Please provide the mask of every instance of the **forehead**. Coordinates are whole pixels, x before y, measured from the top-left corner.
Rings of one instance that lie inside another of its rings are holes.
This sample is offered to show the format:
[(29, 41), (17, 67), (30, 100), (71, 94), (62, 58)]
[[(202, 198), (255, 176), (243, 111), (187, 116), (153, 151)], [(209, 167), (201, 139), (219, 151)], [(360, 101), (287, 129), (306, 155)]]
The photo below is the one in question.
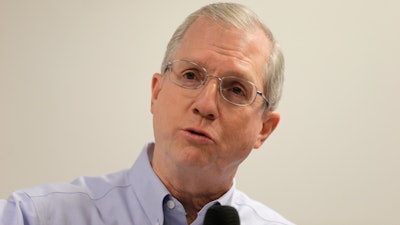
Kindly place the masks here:
[(222, 73), (234, 73), (254, 82), (262, 82), (264, 79), (263, 75), (267, 64), (271, 43), (265, 34), (261, 29), (257, 28), (247, 31), (243, 31), (231, 26), (224, 26), (205, 17), (199, 17), (188, 29), (183, 37), (173, 59), (186, 59), (194, 61), (205, 67), (209, 73)]

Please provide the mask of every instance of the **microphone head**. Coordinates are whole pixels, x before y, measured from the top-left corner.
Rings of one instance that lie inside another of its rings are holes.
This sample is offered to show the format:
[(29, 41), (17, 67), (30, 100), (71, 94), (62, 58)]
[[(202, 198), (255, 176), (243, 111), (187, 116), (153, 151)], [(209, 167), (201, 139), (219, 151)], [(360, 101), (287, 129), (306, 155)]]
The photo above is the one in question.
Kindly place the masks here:
[(207, 211), (205, 216), (203, 225), (240, 225), (240, 221), (238, 213), (236, 209), (230, 206), (224, 205), (215, 205), (210, 207)]

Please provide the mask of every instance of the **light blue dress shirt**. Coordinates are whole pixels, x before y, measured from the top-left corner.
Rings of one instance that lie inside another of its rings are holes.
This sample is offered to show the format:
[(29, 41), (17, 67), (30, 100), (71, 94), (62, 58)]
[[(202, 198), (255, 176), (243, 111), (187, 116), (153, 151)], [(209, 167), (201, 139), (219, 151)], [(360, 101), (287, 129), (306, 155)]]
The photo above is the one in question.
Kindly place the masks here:
[[(187, 225), (185, 211), (181, 203), (172, 196), (153, 171), (150, 163), (155, 145), (151, 143), (146, 145), (135, 163), (131, 169), (100, 177), (83, 177), (69, 183), (50, 184), (15, 192), (6, 200), (0, 200), (0, 225)], [(197, 219), (191, 224), (202, 225), (207, 208), (215, 204), (230, 205), (238, 210), (242, 225), (293, 225), (291, 223), (269, 208), (249, 198), (244, 194), (233, 187), (220, 198), (207, 204), (198, 214)]]

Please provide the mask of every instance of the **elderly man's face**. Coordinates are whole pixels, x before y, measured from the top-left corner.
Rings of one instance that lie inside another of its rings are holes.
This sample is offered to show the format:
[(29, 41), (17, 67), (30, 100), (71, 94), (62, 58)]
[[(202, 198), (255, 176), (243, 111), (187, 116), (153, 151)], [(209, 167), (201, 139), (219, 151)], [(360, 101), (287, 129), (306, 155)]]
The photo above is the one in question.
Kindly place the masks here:
[[(204, 87), (195, 90), (182, 88), (173, 83), (169, 78), (168, 72), (164, 80), (159, 73), (153, 76), (151, 113), (153, 113), (153, 118), (155, 138), (155, 151), (166, 162), (179, 168), (209, 170), (218, 173), (235, 172), (239, 164), (246, 158), (253, 148), (258, 148), (275, 128), (279, 120), (279, 114), (273, 112), (263, 113), (264, 102), (261, 97), (257, 96), (254, 103), (249, 106), (243, 107), (236, 106), (224, 100), (219, 93), (219, 83), (217, 79), (210, 79)], [(248, 80), (254, 83), (260, 91), (265, 92), (263, 87), (265, 64), (269, 52), (270, 42), (260, 29), (246, 34), (234, 28), (223, 27), (205, 18), (199, 18), (187, 31), (172, 61), (181, 59), (193, 61), (206, 68), (209, 74), (219, 77), (230, 76), (234, 75)]]

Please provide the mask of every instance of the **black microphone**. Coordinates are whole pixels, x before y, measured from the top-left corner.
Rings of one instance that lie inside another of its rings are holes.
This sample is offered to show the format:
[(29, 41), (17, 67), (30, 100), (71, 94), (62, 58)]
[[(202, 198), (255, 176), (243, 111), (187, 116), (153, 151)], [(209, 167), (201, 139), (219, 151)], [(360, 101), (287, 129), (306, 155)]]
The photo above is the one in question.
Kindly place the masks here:
[(203, 225), (240, 225), (240, 221), (238, 213), (236, 209), (230, 206), (224, 205), (214, 205), (209, 208), (206, 213), (205, 216)]

